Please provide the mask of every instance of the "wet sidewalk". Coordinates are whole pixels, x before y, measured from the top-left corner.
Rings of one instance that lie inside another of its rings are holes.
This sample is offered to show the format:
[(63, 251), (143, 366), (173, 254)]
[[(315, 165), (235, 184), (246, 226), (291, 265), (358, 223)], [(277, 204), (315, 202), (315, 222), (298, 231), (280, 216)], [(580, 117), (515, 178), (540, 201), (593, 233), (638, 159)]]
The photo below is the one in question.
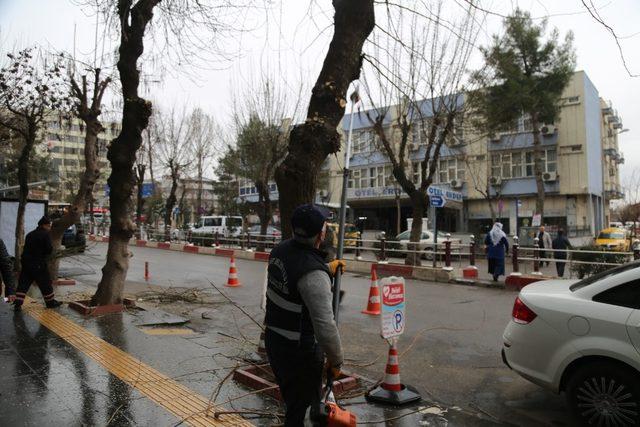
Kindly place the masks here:
[[(2, 401), (2, 425), (31, 426), (108, 426), (150, 425), (161, 426), (194, 425), (275, 425), (283, 410), (279, 403), (271, 398), (262, 396), (230, 379), (233, 369), (247, 365), (243, 358), (256, 347), (253, 338), (258, 336), (258, 328), (237, 316), (237, 309), (216, 297), (196, 307), (190, 323), (179, 325), (149, 326), (149, 317), (166, 318), (167, 313), (160, 311), (150, 314), (134, 310), (95, 318), (83, 317), (64, 306), (57, 310), (45, 310), (37, 300), (26, 304), (22, 313), (14, 313), (9, 304), (0, 304), (0, 397)], [(370, 405), (360, 395), (342, 402), (358, 416), (358, 420), (369, 425), (405, 426), (426, 425), (496, 425), (483, 417), (427, 401), (401, 409)], [(246, 420), (236, 415), (224, 415), (216, 420), (215, 411), (241, 412)], [(258, 316), (258, 307), (244, 307), (253, 314)], [(63, 300), (72, 298), (61, 289), (59, 297)], [(195, 315), (208, 320), (199, 323), (193, 319)], [(84, 288), (80, 285), (72, 290), (75, 294)]]

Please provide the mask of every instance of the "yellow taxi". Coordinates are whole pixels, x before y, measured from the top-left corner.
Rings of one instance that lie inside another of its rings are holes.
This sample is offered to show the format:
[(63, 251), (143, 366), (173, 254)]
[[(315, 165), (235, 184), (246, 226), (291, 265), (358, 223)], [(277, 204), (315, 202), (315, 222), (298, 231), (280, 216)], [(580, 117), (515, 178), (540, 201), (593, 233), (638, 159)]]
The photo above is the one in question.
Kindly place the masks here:
[[(357, 239), (360, 237), (360, 233), (357, 228), (354, 224), (346, 223), (345, 226), (345, 234), (344, 236), (345, 240), (344, 244), (346, 249), (355, 247)], [(333, 246), (337, 248), (338, 238), (339, 223), (328, 223), (327, 226), (331, 228), (333, 232)]]
[(606, 228), (601, 230), (595, 240), (595, 245), (609, 250), (622, 251), (630, 251), (630, 240), (626, 229), (620, 228)]

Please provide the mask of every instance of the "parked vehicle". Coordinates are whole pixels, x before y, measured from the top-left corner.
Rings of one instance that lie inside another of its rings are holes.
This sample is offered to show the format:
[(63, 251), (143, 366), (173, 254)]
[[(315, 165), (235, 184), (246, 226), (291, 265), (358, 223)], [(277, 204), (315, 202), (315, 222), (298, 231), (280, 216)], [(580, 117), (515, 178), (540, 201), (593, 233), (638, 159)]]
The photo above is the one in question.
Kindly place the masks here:
[[(281, 231), (277, 227), (269, 225), (267, 228), (266, 236), (270, 238), (281, 238)], [(256, 238), (257, 236), (261, 236), (261, 225), (253, 225), (248, 229), (248, 233), (252, 238)]]
[(630, 247), (630, 240), (628, 235), (628, 231), (623, 228), (606, 228), (599, 233), (595, 240), (595, 244), (596, 246), (610, 250), (621, 251), (629, 251)]
[(240, 216), (202, 216), (192, 231), (192, 239), (195, 243), (212, 245), (213, 241), (212, 240), (216, 233), (223, 238), (235, 238), (241, 235), (243, 227), (243, 218)]
[(82, 224), (74, 224), (65, 230), (62, 239), (62, 244), (66, 249), (75, 248), (80, 252), (84, 252), (86, 247), (86, 237), (84, 232), (84, 228)]
[[(424, 251), (423, 258), (430, 260), (433, 260), (433, 249), (434, 243), (433, 232), (427, 231), (422, 231), (422, 235), (417, 250)], [(397, 240), (400, 249), (408, 252), (410, 236), (410, 230), (406, 230), (396, 236), (395, 240)], [(446, 236), (444, 233), (438, 232), (438, 243), (442, 243), (446, 240)], [(461, 244), (461, 240), (458, 238), (451, 238), (452, 245), (456, 246)], [(439, 247), (438, 250), (444, 250)]]
[(509, 367), (531, 382), (558, 392), (564, 392), (576, 425), (640, 425), (640, 262), (631, 262), (595, 275), (583, 280), (552, 280), (539, 282), (526, 286), (515, 299), (511, 319), (503, 334), (502, 359)]
[[(351, 247), (355, 247), (357, 239), (360, 237), (360, 232), (357, 227), (353, 224), (349, 223), (345, 223), (345, 227), (344, 244), (346, 248)], [(334, 239), (333, 246), (337, 248), (338, 240), (337, 242), (338, 237), (339, 223), (327, 223), (327, 226), (331, 228), (333, 232)]]

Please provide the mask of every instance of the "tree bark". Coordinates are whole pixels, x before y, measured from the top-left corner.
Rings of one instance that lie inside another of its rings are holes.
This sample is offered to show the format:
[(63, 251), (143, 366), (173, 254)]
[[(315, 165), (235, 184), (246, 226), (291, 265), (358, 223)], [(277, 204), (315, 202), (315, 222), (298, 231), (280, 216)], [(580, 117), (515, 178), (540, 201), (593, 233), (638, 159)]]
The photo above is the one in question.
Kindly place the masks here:
[(165, 233), (165, 241), (171, 241), (171, 233), (170, 235), (172, 213), (177, 201), (176, 193), (178, 186), (178, 181), (179, 177), (177, 167), (173, 161), (169, 162), (171, 181), (171, 185), (170, 192), (167, 198), (165, 205), (165, 213), (164, 220), (165, 224), (164, 229)]
[(54, 250), (54, 257), (49, 263), (48, 267), (52, 279), (56, 279), (58, 275), (59, 262), (60, 258), (56, 254), (60, 249), (62, 242), (62, 238), (66, 229), (72, 225), (78, 223), (81, 216), (84, 212), (88, 200), (91, 200), (94, 186), (100, 175), (100, 171), (97, 158), (97, 152), (98, 134), (104, 130), (96, 115), (95, 117), (87, 117), (83, 118), (86, 125), (85, 130), (84, 156), (85, 162), (85, 168), (80, 181), (79, 188), (67, 212), (59, 219), (53, 222), (50, 234)]
[(92, 298), (92, 303), (99, 305), (120, 304), (129, 263), (130, 253), (127, 245), (135, 230), (135, 225), (131, 220), (130, 214), (132, 210), (131, 202), (135, 180), (133, 169), (137, 151), (142, 143), (142, 131), (147, 127), (152, 110), (150, 102), (140, 97), (138, 91), (140, 80), (140, 73), (137, 67), (137, 61), (144, 51), (143, 39), (145, 30), (153, 15), (153, 9), (161, 0), (139, 0), (132, 8), (129, 0), (118, 0), (118, 14), (121, 27), (121, 34), (117, 66), (122, 87), (123, 103), (122, 128), (120, 134), (110, 145), (107, 156), (112, 166), (112, 171), (108, 180), (110, 188), (110, 202), (111, 220), (109, 244), (106, 263), (102, 270), (103, 275), (96, 292)]
[(544, 214), (545, 194), (543, 176), (543, 170), (544, 166), (542, 162), (542, 157), (543, 149), (540, 137), (540, 124), (536, 113), (531, 113), (533, 131), (534, 165), (534, 171), (537, 191), (536, 200), (536, 212), (534, 213), (540, 214), (542, 226), (544, 223)]
[(21, 270), (20, 258), (24, 244), (25, 230), (24, 218), (29, 192), (28, 182), (29, 180), (29, 162), (31, 154), (35, 145), (37, 126), (33, 120), (27, 123), (28, 128), (24, 138), (24, 145), (18, 160), (18, 182), (19, 186), (18, 203), (15, 232), (15, 247), (14, 245), (16, 263), (15, 264), (17, 270)]
[(290, 222), (291, 213), (298, 205), (312, 202), (315, 196), (318, 172), (327, 155), (340, 151), (340, 137), (336, 129), (343, 117), (346, 104), (346, 97), (349, 84), (360, 76), (363, 44), (375, 25), (373, 0), (333, 0), (334, 13), (334, 34), (325, 58), (323, 66), (312, 92), (305, 123), (294, 127), (291, 132), (288, 148), (288, 155), (276, 171), (275, 177), (279, 190), (279, 202), (283, 237), (288, 238), (292, 234)]
[(409, 252), (405, 260), (406, 265), (421, 266), (421, 254), (416, 252), (410, 252), (412, 251), (420, 251), (420, 242), (422, 235), (422, 221), (425, 209), (428, 207), (428, 203), (426, 199), (426, 192), (424, 193), (418, 190), (414, 190), (409, 196), (412, 204), (412, 224), (410, 233), (410, 237), (408, 245)]
[(196, 222), (202, 214), (202, 205), (203, 183), (203, 160), (202, 155), (199, 154), (197, 164), (197, 175), (198, 183), (196, 199)]
[(268, 183), (261, 181), (255, 183), (259, 198), (259, 205), (258, 209), (260, 222), (260, 235), (257, 239), (257, 251), (265, 251), (265, 242), (269, 223), (272, 215), (271, 202)]

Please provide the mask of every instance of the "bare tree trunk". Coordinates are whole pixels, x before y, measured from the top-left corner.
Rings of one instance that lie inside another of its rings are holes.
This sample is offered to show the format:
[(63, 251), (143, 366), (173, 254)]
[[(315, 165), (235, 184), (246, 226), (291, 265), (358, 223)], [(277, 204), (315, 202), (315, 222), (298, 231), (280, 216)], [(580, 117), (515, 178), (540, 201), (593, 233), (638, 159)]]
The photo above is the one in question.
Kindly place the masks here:
[(334, 35), (328, 50), (319, 76), (313, 89), (305, 123), (293, 128), (290, 137), (287, 157), (277, 169), (275, 176), (280, 195), (279, 202), (283, 237), (287, 238), (292, 235), (290, 221), (291, 214), (297, 205), (313, 202), (316, 190), (317, 175), (323, 162), (329, 154), (340, 151), (340, 137), (336, 130), (344, 114), (347, 90), (350, 83), (359, 77), (362, 63), (362, 46), (375, 25), (373, 0), (333, 0), (334, 13)]
[(272, 214), (271, 202), (268, 183), (259, 181), (255, 183), (259, 196), (259, 209), (258, 207), (260, 222), (260, 235), (257, 240), (257, 251), (265, 251), (265, 241), (268, 229)]
[(542, 162), (542, 157), (543, 149), (540, 137), (540, 124), (536, 113), (532, 113), (531, 115), (533, 130), (534, 164), (534, 171), (537, 191), (536, 202), (536, 212), (534, 213), (540, 214), (541, 220), (541, 224), (544, 224), (544, 214), (545, 194), (543, 176), (543, 172), (544, 166)]
[[(422, 221), (425, 209), (427, 207), (426, 196), (419, 191), (415, 191), (410, 194), (410, 196), (412, 203), (412, 223), (408, 247), (409, 251), (419, 251), (420, 247), (419, 243), (422, 235)], [(421, 264), (421, 253), (409, 252), (405, 260), (405, 264), (409, 265), (420, 266)]]
[(165, 213), (164, 220), (165, 224), (164, 229), (165, 233), (165, 241), (171, 241), (171, 233), (170, 235), (172, 213), (177, 201), (176, 193), (178, 186), (178, 178), (179, 180), (178, 172), (172, 162), (170, 162), (171, 180), (172, 180), (171, 185), (170, 192), (167, 198), (165, 205)]
[[(25, 230), (24, 218), (29, 192), (28, 182), (29, 178), (29, 162), (31, 154), (35, 145), (36, 131), (36, 124), (28, 123), (29, 129), (27, 133), (21, 153), (18, 160), (18, 182), (19, 186), (18, 205), (15, 232), (15, 258), (19, 261), (24, 244)], [(21, 269), (21, 262), (16, 262), (17, 271)]]
[(196, 199), (196, 218), (199, 219), (202, 211), (202, 206), (203, 184), (203, 160), (201, 155), (198, 155), (197, 168), (197, 175), (198, 183)]
[(143, 195), (143, 191), (145, 172), (146, 168), (144, 164), (138, 164), (136, 169), (137, 171), (136, 179), (137, 187), (136, 212), (136, 225), (138, 238), (141, 239), (141, 228), (142, 222), (141, 218), (143, 209), (144, 202)]
[(85, 161), (85, 168), (80, 181), (79, 188), (67, 212), (58, 220), (54, 221), (50, 234), (54, 250), (54, 258), (49, 262), (48, 269), (53, 280), (58, 277), (59, 262), (60, 258), (55, 255), (61, 247), (62, 239), (65, 230), (72, 225), (79, 222), (80, 217), (83, 213), (88, 200), (91, 200), (93, 196), (93, 188), (100, 175), (100, 171), (97, 159), (97, 152), (98, 134), (104, 129), (99, 121), (97, 117), (85, 119), (86, 128), (85, 133), (84, 155)]
[(140, 0), (132, 8), (128, 0), (118, 0), (118, 11), (121, 33), (118, 61), (117, 65), (122, 86), (123, 104), (122, 129), (117, 138), (113, 140), (108, 150), (108, 158), (113, 169), (108, 180), (110, 188), (110, 202), (111, 220), (109, 244), (106, 263), (102, 270), (103, 275), (91, 302), (98, 305), (120, 304), (129, 263), (130, 254), (128, 244), (135, 231), (135, 224), (131, 221), (130, 214), (132, 210), (131, 202), (135, 180), (133, 169), (137, 151), (142, 143), (142, 131), (147, 127), (152, 110), (150, 102), (140, 97), (138, 93), (140, 73), (137, 67), (137, 61), (144, 51), (143, 39), (145, 30), (153, 15), (153, 9), (161, 0)]

